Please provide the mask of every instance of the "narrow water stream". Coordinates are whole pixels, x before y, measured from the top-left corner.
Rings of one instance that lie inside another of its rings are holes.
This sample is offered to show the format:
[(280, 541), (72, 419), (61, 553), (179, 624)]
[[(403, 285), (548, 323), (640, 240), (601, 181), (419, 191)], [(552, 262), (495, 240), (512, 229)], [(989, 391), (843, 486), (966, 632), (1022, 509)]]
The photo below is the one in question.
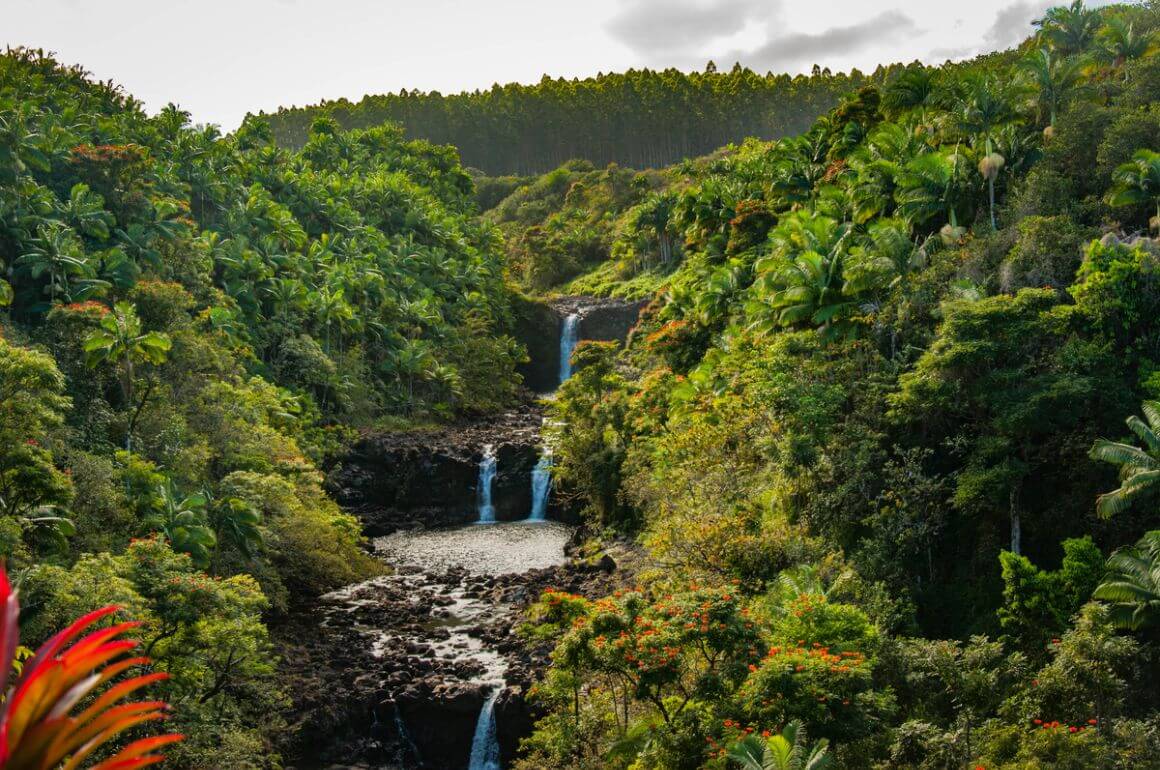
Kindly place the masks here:
[(469, 766), (469, 770), (501, 770), (500, 757), (500, 748), (497, 737), (497, 728), (494, 710), (496, 700), (502, 690), (501, 683), (496, 686), (486, 700), (480, 713), (473, 739)]
[(560, 373), (559, 380), (562, 385), (572, 374), (571, 360), (572, 354), (579, 340), (580, 315), (576, 313), (571, 313), (563, 320), (560, 342)]
[[(521, 693), (533, 680), (524, 644), (514, 635), (520, 606), (534, 599), (544, 587), (592, 579), (585, 571), (559, 570), (566, 563), (565, 548), (572, 536), (572, 527), (547, 519), (551, 509), (553, 452), (542, 433), (534, 468), (527, 454), (512, 453), (512, 446), (527, 447), (527, 422), (513, 421), (512, 436), (493, 429), (478, 451), (474, 523), (446, 529), (404, 528), (374, 540), (375, 550), (394, 573), (344, 588), (324, 596), (320, 632), (353, 652), (340, 671), (352, 671), (350, 690), (373, 703), (367, 727), (339, 739), (334, 748), (319, 753), (340, 761), (316, 766), (347, 769), (356, 755), (366, 768), (447, 768), (451, 770), (500, 770), (521, 735), (530, 729), (530, 720), (512, 737), (510, 709), (526, 709)], [(580, 339), (581, 311), (569, 311), (560, 326), (560, 383), (572, 376), (571, 357)], [(512, 510), (511, 485), (524, 474), (518, 485), (531, 492), (524, 511)]]
[(483, 449), (483, 455), (479, 468), (479, 477), (477, 493), (478, 499), (478, 522), (483, 523), (495, 522), (496, 517), (495, 507), (493, 503), (493, 487), (497, 471), (497, 459), (494, 445), (488, 444)]
[(541, 449), (541, 455), (532, 473), (531, 481), (532, 489), (532, 506), (528, 521), (545, 521), (551, 490), (552, 452), (550, 447), (544, 445)]

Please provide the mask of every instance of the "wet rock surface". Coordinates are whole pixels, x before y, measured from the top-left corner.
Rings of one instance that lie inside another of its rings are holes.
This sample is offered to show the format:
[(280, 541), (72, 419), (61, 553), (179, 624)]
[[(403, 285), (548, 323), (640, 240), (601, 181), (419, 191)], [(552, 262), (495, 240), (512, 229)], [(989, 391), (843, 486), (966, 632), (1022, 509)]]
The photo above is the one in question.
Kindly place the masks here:
[[(443, 768), (457, 770), (467, 767), (475, 725), (484, 701), (497, 688), (503, 688), (495, 707), (497, 734), (505, 766), (515, 757), (520, 739), (529, 734), (537, 714), (523, 696), (547, 665), (548, 645), (528, 646), (515, 632), (526, 607), (547, 587), (593, 596), (609, 593), (617, 577), (604, 566), (569, 563), (564, 552), (572, 530), (553, 521), (472, 526), (438, 533), (408, 533), (380, 539), (383, 556), (398, 572), (325, 595), (313, 606), (295, 614), (296, 621), (277, 631), (283, 645), (284, 665), (296, 682), (291, 730), (299, 742), (287, 750), (294, 768)], [(407, 566), (417, 560), (425, 567)]]
[[(509, 412), (445, 428), (364, 434), (327, 479), (329, 489), (347, 510), (357, 514), (394, 574), (341, 589), (296, 609), (273, 631), (292, 686), (286, 745), (281, 748), (289, 768), (316, 770), (417, 768), (466, 769), (482, 708), (494, 693), (495, 739), (480, 743), (498, 749), (505, 767), (515, 758), (520, 740), (529, 734), (538, 715), (524, 694), (547, 667), (550, 643), (529, 643), (515, 633), (527, 607), (548, 587), (594, 597), (608, 594), (626, 571), (610, 556), (573, 562), (565, 555), (576, 546), (574, 529), (554, 521), (525, 522), (532, 509), (532, 473), (540, 457), (543, 408), (529, 399)], [(517, 332), (534, 354), (531, 388), (553, 390), (559, 377), (560, 328), (567, 314), (580, 315), (579, 338), (624, 341), (645, 303), (567, 296), (549, 303), (527, 300), (518, 310)], [(481, 461), (489, 444), (497, 472), (491, 487), (496, 523), (477, 525)], [(548, 519), (564, 517), (569, 508), (551, 495)]]
[(562, 317), (546, 302), (525, 297), (518, 297), (513, 300), (514, 321), (512, 334), (527, 350), (528, 360), (516, 367), (523, 378), (525, 386), (537, 393), (546, 393), (555, 390), (559, 383), (559, 360), (560, 356), (559, 339)]
[(531, 509), (531, 473), (539, 458), (543, 409), (532, 402), (517, 409), (470, 423), (435, 429), (364, 434), (339, 466), (329, 473), (327, 484), (342, 506), (359, 516), (368, 535), (381, 536), (402, 529), (451, 527), (476, 520), (479, 466), (486, 445), (493, 445), (497, 459), (497, 473), (493, 487), (493, 501), (499, 521), (526, 519)]
[(551, 300), (549, 304), (562, 317), (575, 313), (580, 316), (579, 336), (581, 340), (615, 341), (623, 343), (639, 319), (641, 311), (647, 305), (647, 301), (629, 301), (617, 298), (601, 298), (582, 296), (567, 296)]

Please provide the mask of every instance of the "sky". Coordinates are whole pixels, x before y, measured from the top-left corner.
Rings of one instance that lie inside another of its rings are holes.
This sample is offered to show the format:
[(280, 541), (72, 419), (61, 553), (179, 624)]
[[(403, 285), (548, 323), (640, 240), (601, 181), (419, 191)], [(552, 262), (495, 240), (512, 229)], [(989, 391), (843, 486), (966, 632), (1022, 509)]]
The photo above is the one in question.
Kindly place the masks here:
[(738, 61), (758, 71), (808, 72), (815, 63), (833, 70), (872, 69), (880, 63), (920, 60), (933, 64), (1012, 46), (1031, 32), (1030, 22), (1052, 3), (1039, 0), (701, 0), (291, 0), (0, 0), (0, 44), (48, 49), (67, 64), (81, 64), (98, 79), (118, 82), (152, 113), (172, 101), (192, 113), (194, 121), (234, 130), (246, 113), (345, 97), (356, 101), (367, 93), (397, 92), (400, 88), (453, 92), (489, 88), (494, 82), (537, 82), (542, 75), (582, 77), (636, 67), (700, 69), (712, 58), (721, 70)]

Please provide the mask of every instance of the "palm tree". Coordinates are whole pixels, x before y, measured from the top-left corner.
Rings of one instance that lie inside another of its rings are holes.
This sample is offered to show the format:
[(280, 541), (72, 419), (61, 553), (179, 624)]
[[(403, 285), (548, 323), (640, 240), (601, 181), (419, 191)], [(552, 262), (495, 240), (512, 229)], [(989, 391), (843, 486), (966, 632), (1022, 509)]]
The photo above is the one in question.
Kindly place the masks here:
[[(1156, 31), (1151, 31), (1142, 34), (1137, 32), (1133, 23), (1121, 17), (1111, 17), (1098, 34), (1099, 43), (1095, 52), (1095, 58), (1102, 63), (1119, 70), (1129, 61), (1145, 57), (1156, 51)], [(1128, 77), (1125, 71), (1124, 78)]]
[(115, 220), (112, 214), (104, 209), (103, 197), (91, 191), (87, 185), (79, 182), (71, 188), (68, 202), (62, 213), (69, 224), (81, 233), (97, 240), (106, 240), (110, 234), (110, 227)]
[(1143, 493), (1160, 488), (1160, 427), (1160, 402), (1146, 400), (1141, 407), (1147, 422), (1134, 415), (1126, 419), (1127, 427), (1146, 444), (1143, 449), (1130, 444), (1101, 439), (1097, 440), (1090, 451), (1090, 457), (1120, 466), (1121, 486), (1117, 489), (1099, 496), (1096, 505), (1097, 513), (1104, 518), (1108, 518), (1127, 509), (1135, 498)]
[(30, 508), (20, 504), (9, 505), (4, 497), (0, 496), (0, 511), (15, 519), (24, 532), (31, 532), (32, 539), (40, 541), (56, 552), (63, 553), (67, 551), (68, 542), (67, 538), (76, 534), (75, 523), (67, 516), (67, 512), (60, 506), (49, 504), (36, 505)]
[(340, 287), (333, 289), (329, 286), (322, 286), (310, 296), (318, 319), (325, 328), (325, 351), (329, 354), (331, 350), (332, 327), (338, 326), (338, 338), (341, 346), (342, 333), (354, 318), (353, 308), (346, 302), (344, 295), (344, 289)]
[(783, 156), (774, 166), (773, 180), (770, 185), (769, 194), (778, 209), (797, 208), (807, 205), (812, 208), (820, 184), (825, 176), (828, 164), (826, 158), (828, 147), (824, 139), (825, 131), (815, 130), (795, 138), (783, 140), (779, 147), (784, 152)]
[(882, 106), (889, 114), (898, 115), (914, 110), (919, 112), (919, 119), (925, 123), (925, 111), (936, 104), (938, 100), (938, 70), (934, 68), (920, 67), (909, 67), (885, 87), (882, 99)]
[(893, 218), (877, 220), (870, 228), (865, 242), (851, 248), (845, 290), (848, 294), (856, 294), (882, 287), (893, 288), (906, 282), (910, 275), (925, 265), (927, 256), (925, 248), (916, 244), (911, 240), (909, 227), (904, 220)]
[(788, 723), (780, 734), (764, 738), (751, 734), (737, 742), (729, 752), (729, 758), (740, 764), (744, 770), (824, 770), (832, 765), (832, 756), (828, 754), (828, 739), (820, 739), (812, 747), (808, 746), (805, 731), (797, 720)]
[(1032, 88), (1037, 95), (1036, 102), (1040, 125), (1045, 121), (1048, 128), (1053, 129), (1060, 109), (1081, 90), (1082, 65), (1078, 59), (1069, 59), (1053, 55), (1046, 47), (1035, 51), (1022, 60), (1021, 65)]
[(215, 573), (221, 543), (228, 543), (248, 558), (252, 558), (263, 543), (260, 514), (249, 504), (238, 498), (227, 498), (223, 500), (212, 500), (208, 492), (201, 495), (207, 500), (208, 516), (208, 524), (215, 537), (215, 544), (213, 554), (213, 569)]
[(760, 276), (753, 286), (757, 299), (746, 304), (746, 311), (754, 320), (750, 327), (767, 334), (776, 325), (791, 326), (807, 322), (815, 324), (826, 337), (851, 336), (858, 328), (847, 317), (857, 306), (852, 297), (845, 294), (843, 272), (849, 242), (853, 233), (852, 225), (818, 215), (800, 215), (790, 218), (771, 235), (773, 252), (755, 265)]
[(674, 213), (678, 200), (676, 195), (672, 193), (650, 195), (639, 207), (635, 220), (638, 231), (651, 234), (656, 239), (661, 263), (666, 266), (672, 261), (674, 254), (674, 238), (673, 229)]
[(898, 214), (910, 222), (912, 226), (919, 227), (945, 213), (952, 228), (958, 228), (957, 210), (965, 203), (967, 188), (967, 161), (962, 153), (956, 149), (949, 152), (930, 153), (917, 156), (908, 162), (899, 174), (896, 196)]
[(135, 367), (139, 364), (159, 365), (165, 362), (172, 343), (167, 335), (157, 332), (144, 332), (134, 304), (118, 301), (111, 312), (102, 317), (99, 327), (89, 334), (83, 345), (87, 365), (92, 368), (104, 363), (109, 363), (119, 370), (119, 381), (126, 408), (134, 410), (126, 434), (126, 450), (131, 451), (132, 432), (137, 418), (149, 395), (150, 387), (135, 408), (133, 390)]
[(181, 496), (170, 479), (157, 487), (162, 507), (144, 521), (149, 530), (160, 532), (167, 539), (175, 551), (187, 553), (198, 567), (204, 568), (209, 565), (212, 551), (217, 543), (214, 533), (206, 524), (205, 513), (207, 501), (203, 494)]
[(713, 326), (725, 317), (734, 300), (750, 282), (751, 274), (749, 267), (740, 260), (735, 259), (711, 272), (694, 301), (694, 307), (702, 322), (708, 326)]
[(1003, 126), (1015, 121), (1018, 117), (1016, 106), (1017, 93), (1013, 86), (991, 77), (975, 76), (966, 79), (954, 104), (950, 117), (954, 135), (974, 146), (981, 140), (990, 152), (993, 134)]
[(438, 364), (425, 341), (413, 339), (407, 339), (402, 348), (393, 352), (389, 366), (400, 380), (406, 379), (407, 404), (409, 409), (414, 407), (414, 387), (416, 379), (423, 381), (429, 377)]
[(1002, 154), (995, 152), (989, 152), (979, 160), (978, 169), (988, 186), (988, 197), (990, 222), (993, 230), (997, 230), (995, 214), (995, 182), (1006, 162), (1006, 158)]
[(904, 164), (915, 157), (931, 150), (919, 133), (896, 122), (888, 122), (879, 126), (872, 131), (864, 145), (852, 154), (848, 160), (850, 168), (855, 172), (850, 191), (855, 223), (863, 224), (878, 216), (890, 214), (893, 208), (898, 176)]
[(1146, 533), (1135, 546), (1120, 549), (1113, 553), (1107, 563), (1109, 577), (1096, 588), (1093, 597), (1111, 603), (1109, 618), (1116, 627), (1132, 631), (1160, 626), (1160, 530), (1153, 530)]
[(1149, 204), (1155, 208), (1155, 216), (1150, 223), (1153, 228), (1160, 226), (1160, 153), (1145, 149), (1141, 149), (1133, 154), (1131, 161), (1118, 166), (1113, 173), (1113, 185), (1108, 196), (1108, 202), (1114, 206)]
[(44, 229), (34, 243), (32, 249), (18, 258), (14, 264), (27, 269), (29, 276), (34, 279), (38, 279), (47, 274), (48, 280), (45, 292), (49, 294), (50, 303), (55, 304), (58, 293), (70, 298), (70, 276), (85, 272), (88, 263), (83, 248), (71, 229), (60, 223), (54, 223)]
[(1040, 28), (1039, 37), (1054, 50), (1065, 56), (1073, 56), (1081, 54), (1091, 46), (1100, 30), (1101, 20), (1098, 11), (1086, 8), (1081, 0), (1074, 0), (1070, 6), (1062, 6), (1049, 9), (1042, 18), (1033, 23)]

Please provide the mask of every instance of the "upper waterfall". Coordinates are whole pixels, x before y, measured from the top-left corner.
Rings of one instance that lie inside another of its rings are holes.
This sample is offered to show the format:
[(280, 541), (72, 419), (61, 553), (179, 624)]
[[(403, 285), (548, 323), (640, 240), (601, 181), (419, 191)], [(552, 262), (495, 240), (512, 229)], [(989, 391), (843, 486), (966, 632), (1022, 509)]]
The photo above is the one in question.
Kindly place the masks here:
[(564, 319), (561, 331), (560, 340), (560, 380), (561, 384), (571, 376), (571, 356), (579, 340), (580, 315), (576, 313), (571, 313)]

